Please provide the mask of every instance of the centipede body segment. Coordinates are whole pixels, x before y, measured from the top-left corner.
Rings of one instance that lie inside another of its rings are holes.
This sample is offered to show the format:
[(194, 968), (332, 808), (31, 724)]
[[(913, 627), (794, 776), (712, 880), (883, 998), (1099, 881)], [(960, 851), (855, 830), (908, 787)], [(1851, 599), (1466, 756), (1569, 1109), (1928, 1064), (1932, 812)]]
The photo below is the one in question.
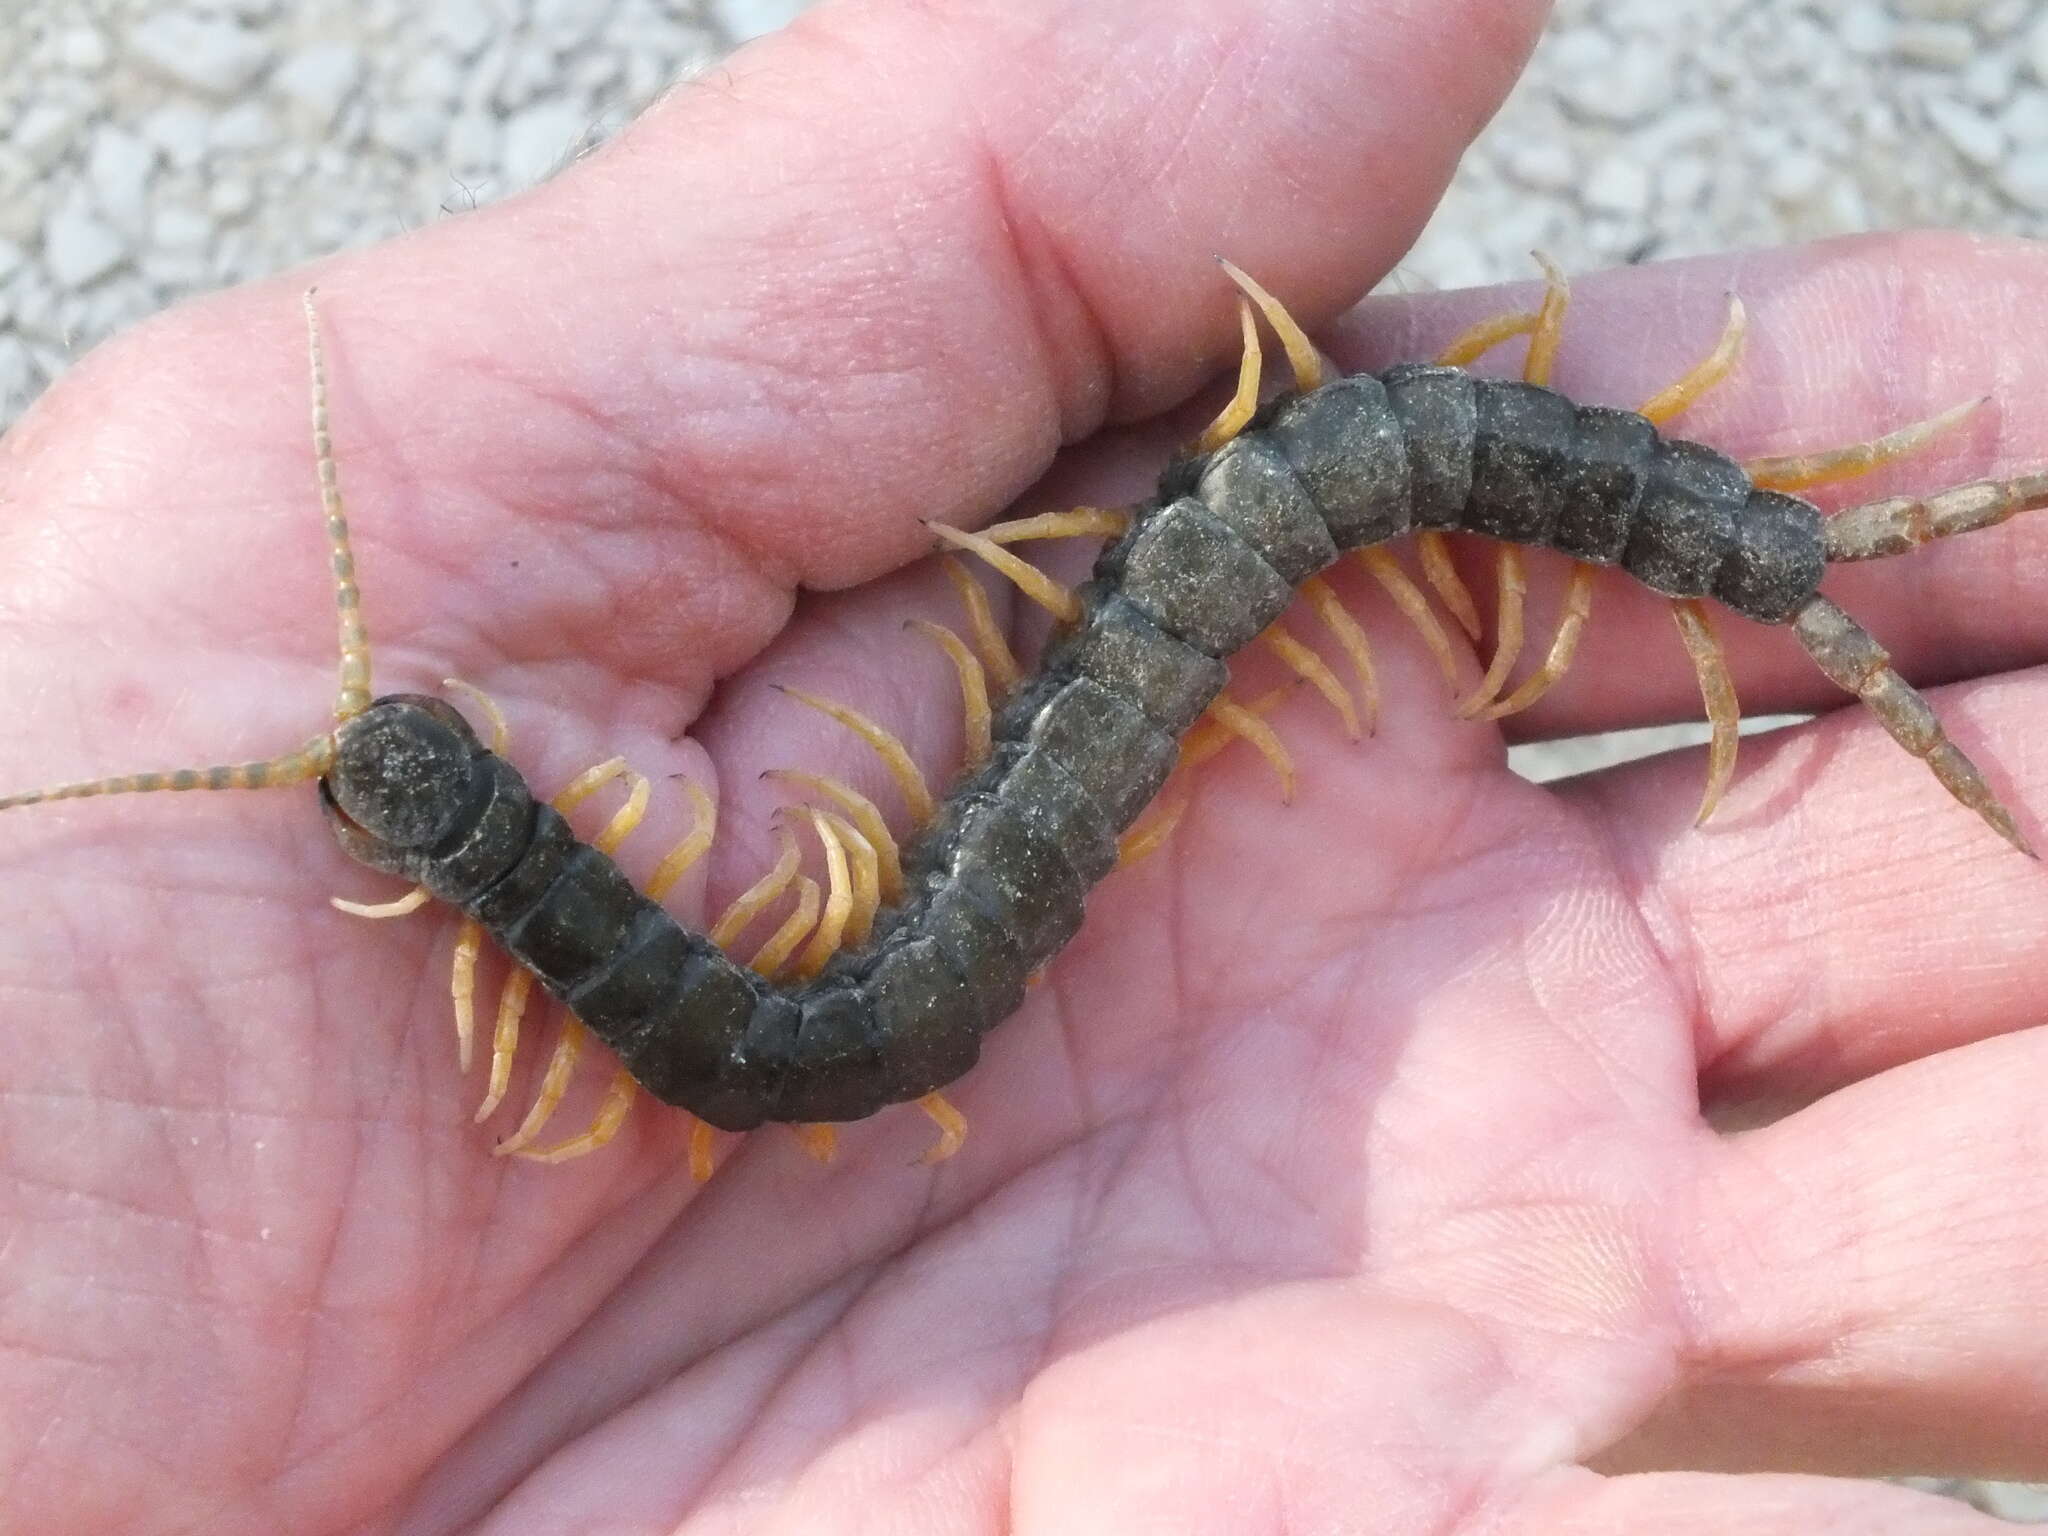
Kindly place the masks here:
[[(1704, 605), (1792, 630), (1827, 675), (1862, 699), (1953, 794), (2024, 851), (2017, 824), (1871, 638), (1817, 591), (1828, 561), (1878, 558), (2048, 504), (2048, 474), (1875, 503), (1832, 518), (1710, 448), (1664, 435), (1659, 426), (1729, 368), (1740, 340), (1741, 311), (1699, 369), (1638, 412), (1576, 403), (1546, 385), (1566, 294), (1555, 272), (1543, 308), (1475, 327), (1448, 354), (1462, 360), (1513, 334), (1532, 337), (1523, 380), (1482, 379), (1447, 361), (1335, 378), (1273, 297), (1232, 269), (1244, 290), (1248, 360), (1234, 402), (1139, 507), (1052, 515), (974, 535), (934, 531), (1010, 573), (1063, 622), (1034, 672), (1021, 676), (975, 587), (968, 605), (973, 643), (935, 635), (958, 671), (976, 760), (944, 800), (921, 799), (917, 769), (892, 762), (919, 828), (901, 851), (874, 805), (834, 780), (788, 775), (832, 804), (805, 821), (826, 856), (822, 888), (785, 855), (762, 906), (807, 883), (810, 892), (748, 965), (635, 889), (609, 855), (644, 805), (585, 843), (503, 756), (502, 720), (487, 746), (449, 704), (417, 693), (374, 697), (314, 348), (316, 442), (341, 624), (343, 663), (335, 730), (270, 763), (98, 781), (1, 799), (0, 806), (129, 790), (259, 786), (314, 778), (338, 844), (354, 858), (463, 911), (453, 990), (466, 1062), (473, 1025), (476, 940), (486, 933), (575, 1020), (514, 1149), (550, 1160), (590, 1150), (616, 1130), (630, 1091), (619, 1077), (592, 1130), (552, 1147), (530, 1147), (589, 1031), (650, 1094), (726, 1131), (778, 1120), (812, 1128), (914, 1100), (943, 1128), (940, 1155), (957, 1145), (965, 1124), (936, 1092), (974, 1065), (982, 1035), (1021, 1004), (1028, 981), (1076, 932), (1089, 890), (1118, 863), (1164, 838), (1178, 807), (1133, 830), (1177, 765), (1236, 735), (1263, 745), (1265, 701), (1228, 700), (1226, 658), (1258, 639), (1360, 729), (1334, 671), (1279, 621), (1303, 588), (1374, 706), (1370, 650), (1321, 573), (1348, 553), (1365, 561), (1428, 635), (1433, 619), (1384, 546), (1407, 535), (1481, 534), (1502, 543), (1500, 649), (1465, 709), (1489, 717), (1523, 706), (1562, 676), (1590, 607), (1592, 570), (1615, 566), (1673, 601), (1717, 723), (1716, 782), (1732, 759), (1733, 707)], [(1556, 641), (1532, 678), (1503, 697), (1521, 627), (1518, 560), (1523, 546), (1554, 550), (1578, 562)], [(1088, 582), (1068, 592), (1007, 551), (1015, 539), (1069, 534), (1108, 537)], [(1907, 436), (1770, 467), (1781, 485), (1847, 469), (1913, 447), (1948, 417)], [(1260, 406), (1254, 308), (1283, 335), (1296, 387)], [(500, 1004), (488, 1109), (501, 1096), (525, 1001), (523, 981)], [(699, 828), (663, 865), (662, 889), (709, 846), (714, 811), (698, 790)], [(826, 701), (807, 698), (889, 753), (887, 731)], [(1424, 561), (1446, 602), (1456, 577), (1438, 553)], [(736, 940), (756, 911), (737, 908), (717, 937)], [(701, 1127), (691, 1164), (709, 1165)], [(1440, 628), (1430, 644), (1456, 666)]]

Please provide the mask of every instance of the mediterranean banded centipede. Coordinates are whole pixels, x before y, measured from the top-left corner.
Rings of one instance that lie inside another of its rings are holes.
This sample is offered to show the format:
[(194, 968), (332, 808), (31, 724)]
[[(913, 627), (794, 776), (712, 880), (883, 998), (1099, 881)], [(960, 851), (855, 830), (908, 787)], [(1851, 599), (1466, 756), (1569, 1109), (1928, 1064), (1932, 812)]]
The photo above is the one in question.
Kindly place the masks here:
[[(814, 973), (786, 986), (746, 966), (633, 887), (602, 847), (586, 843), (449, 704), (414, 693), (373, 698), (348, 542), (328, 438), (318, 338), (309, 294), (316, 448), (341, 615), (342, 678), (335, 730), (269, 763), (98, 780), (0, 799), (0, 809), (51, 799), (154, 789), (257, 787), (315, 779), (337, 842), (353, 858), (459, 908), (610, 1049), (641, 1087), (719, 1129), (858, 1120), (891, 1103), (925, 1099), (975, 1064), (981, 1036), (1020, 1005), (1028, 979), (1075, 934), (1089, 889), (1117, 864), (1120, 842), (1174, 771), (1182, 738), (1220, 699), (1227, 657), (1270, 629), (1303, 586), (1347, 551), (1369, 551), (1406, 534), (1471, 533), (1560, 551), (1590, 569), (1615, 565), (1673, 600), (1713, 702), (1718, 655), (1694, 601), (1707, 598), (1751, 620), (1790, 627), (1827, 676), (1868, 702), (1892, 735), (2014, 846), (2029, 851), (2011, 817), (1871, 637), (1817, 591), (1827, 563), (1885, 556), (2048, 504), (2048, 473), (1874, 503), (1829, 518), (1715, 450), (1661, 433), (1657, 423), (1691, 396), (1639, 412), (1576, 404), (1543, 383), (1564, 296), (1555, 273), (1544, 309), (1478, 329), (1482, 343), (1530, 332), (1531, 361), (1524, 381), (1485, 380), (1451, 364), (1411, 364), (1332, 380), (1278, 302), (1231, 268), (1241, 287), (1248, 362), (1236, 401), (1138, 507), (1077, 519), (1069, 531), (1113, 532), (1085, 586), (1054, 601), (1068, 622), (992, 716), (982, 761), (951, 791), (904, 856), (899, 899), (869, 919), (861, 943), (821, 943)], [(1953, 419), (1953, 413), (1876, 445), (1770, 470), (1782, 485), (1901, 453)], [(1288, 343), (1296, 388), (1259, 407), (1253, 301)], [(1501, 657), (1466, 712), (1483, 710), (1507, 673)], [(943, 530), (953, 542), (1002, 557), (991, 539)], [(1562, 642), (1540, 676), (1546, 686), (1569, 658)], [(1732, 705), (1712, 709), (1732, 743)], [(1534, 698), (1526, 685), (1491, 714)]]

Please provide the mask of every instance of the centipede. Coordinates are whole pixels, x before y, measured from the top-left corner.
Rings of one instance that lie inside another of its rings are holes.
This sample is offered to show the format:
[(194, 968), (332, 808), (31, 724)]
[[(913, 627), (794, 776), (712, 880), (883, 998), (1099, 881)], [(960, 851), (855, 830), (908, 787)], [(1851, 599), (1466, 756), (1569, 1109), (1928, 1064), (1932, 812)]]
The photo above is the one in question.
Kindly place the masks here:
[[(1267, 717), (1292, 687), (1311, 684), (1356, 735), (1379, 708), (1372, 648), (1326, 573), (1342, 559), (1368, 570), (1457, 684), (1457, 653), (1423, 586), (1477, 645), (1483, 625), (1446, 542), (1456, 533), (1495, 541), (1494, 654), (1457, 713), (1489, 721), (1525, 708), (1566, 675), (1601, 572), (1613, 567), (1668, 600), (1712, 724), (1702, 821), (1733, 773), (1739, 714), (1714, 612), (1789, 630), (1826, 677), (1867, 706), (1893, 738), (2002, 839), (2032, 857), (2016, 820), (1872, 636), (1818, 590), (1828, 565), (1889, 557), (2048, 505), (2048, 471), (1874, 501), (1828, 515), (1798, 492), (1911, 454), (1982, 402), (1840, 449), (1742, 463), (1664, 428), (1735, 366), (1748, 320), (1734, 297), (1720, 338), (1689, 373), (1635, 411), (1576, 402), (1549, 386), (1570, 285), (1547, 260), (1542, 303), (1476, 324), (1429, 361), (1340, 377), (1276, 297), (1227, 261), (1244, 349), (1232, 398), (1138, 505), (1039, 514), (975, 531), (931, 529), (967, 611), (966, 633), (926, 625), (958, 671), (969, 759), (949, 793), (935, 796), (896, 737), (843, 705), (799, 693), (881, 753), (915, 824), (902, 845), (875, 803), (842, 780), (791, 771), (785, 779), (811, 797), (786, 821), (776, 865), (704, 929), (674, 917), (661, 899), (713, 844), (717, 810), (702, 787), (686, 786), (696, 824), (640, 888), (612, 858), (648, 803), (649, 781), (614, 758), (543, 800), (511, 762), (503, 714), (479, 691), (450, 679), (484, 717), (484, 731), (441, 696), (377, 693), (330, 430), (316, 295), (304, 295), (315, 463), (339, 618), (340, 678), (331, 727), (285, 755), (257, 762), (82, 781), (0, 797), (0, 809), (119, 793), (313, 785), (336, 842), (356, 862), (413, 887), (389, 903), (334, 902), (361, 917), (397, 917), (436, 900), (461, 912), (449, 987), (463, 1067), (477, 1035), (477, 962), (486, 938), (508, 955), (480, 1120), (504, 1100), (530, 990), (536, 984), (567, 1012), (530, 1112), (496, 1152), (555, 1163), (596, 1151), (616, 1134), (640, 1091), (691, 1114), (690, 1171), (710, 1177), (714, 1134), (786, 1123), (827, 1156), (836, 1125), (915, 1103), (939, 1126), (928, 1163), (957, 1150), (967, 1124), (943, 1095), (1082, 924), (1088, 894), (1119, 865), (1148, 855), (1172, 835), (1193, 769), (1232, 741), (1248, 742), (1289, 782), (1291, 758)], [(1523, 646), (1524, 549), (1552, 550), (1572, 563), (1554, 639), (1527, 679), (1508, 689)], [(1034, 668), (1021, 668), (962, 554), (979, 557), (1052, 615), (1053, 629)], [(593, 1037), (618, 1063), (589, 1129), (546, 1146), (537, 1141)], [(1068, 588), (1010, 547), (1062, 536), (1103, 540), (1089, 578)], [(1299, 680), (1251, 700), (1232, 697), (1229, 658), (1258, 644)], [(566, 814), (603, 784), (625, 778), (629, 799), (593, 840), (577, 836)], [(1495, 346), (1528, 337), (1520, 379), (1481, 377), (1470, 366)], [(1297, 600), (1342, 655), (1349, 681), (1283, 621)], [(1270, 396), (1264, 388), (1263, 333), (1282, 345), (1292, 378)], [(794, 906), (747, 960), (736, 943), (794, 893)], [(1412, 538), (1425, 585), (1414, 582), (1387, 546)], [(823, 868), (809, 877), (792, 823), (813, 833)]]

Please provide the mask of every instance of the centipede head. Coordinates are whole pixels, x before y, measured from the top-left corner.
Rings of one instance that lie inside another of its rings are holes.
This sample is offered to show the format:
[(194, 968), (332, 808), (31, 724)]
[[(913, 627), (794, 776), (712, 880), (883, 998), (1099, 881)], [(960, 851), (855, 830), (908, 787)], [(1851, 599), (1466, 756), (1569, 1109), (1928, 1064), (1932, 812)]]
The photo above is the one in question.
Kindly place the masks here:
[(395, 873), (409, 873), (409, 857), (437, 844), (460, 817), (471, 795), (473, 760), (485, 750), (463, 717), (445, 702), (423, 695), (401, 694), (383, 696), (336, 729), (334, 759), (319, 783), (323, 806), (342, 848), (365, 864)]

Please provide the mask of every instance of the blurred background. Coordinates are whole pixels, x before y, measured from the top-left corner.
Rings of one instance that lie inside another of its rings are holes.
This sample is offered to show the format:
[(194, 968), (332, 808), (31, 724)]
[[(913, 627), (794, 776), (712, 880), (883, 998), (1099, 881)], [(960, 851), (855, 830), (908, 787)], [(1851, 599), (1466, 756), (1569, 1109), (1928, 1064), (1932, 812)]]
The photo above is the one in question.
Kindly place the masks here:
[[(367, 243), (529, 187), (612, 134), (665, 89), (806, 9), (806, 0), (0, 0), (0, 430), (94, 342), (164, 305), (347, 245)], [(1455, 286), (1529, 277), (1531, 248), (1550, 252), (1569, 270), (1918, 223), (2033, 235), (2048, 231), (2048, 6), (2032, 0), (1561, 0), (1530, 71), (1466, 160), (1438, 214), (1393, 280), (1393, 287)], [(1518, 750), (1517, 767), (1544, 778), (1689, 739), (1682, 729)], [(1932, 1483), (2006, 1517), (2048, 1523), (2048, 1490), (2010, 1485)]]

